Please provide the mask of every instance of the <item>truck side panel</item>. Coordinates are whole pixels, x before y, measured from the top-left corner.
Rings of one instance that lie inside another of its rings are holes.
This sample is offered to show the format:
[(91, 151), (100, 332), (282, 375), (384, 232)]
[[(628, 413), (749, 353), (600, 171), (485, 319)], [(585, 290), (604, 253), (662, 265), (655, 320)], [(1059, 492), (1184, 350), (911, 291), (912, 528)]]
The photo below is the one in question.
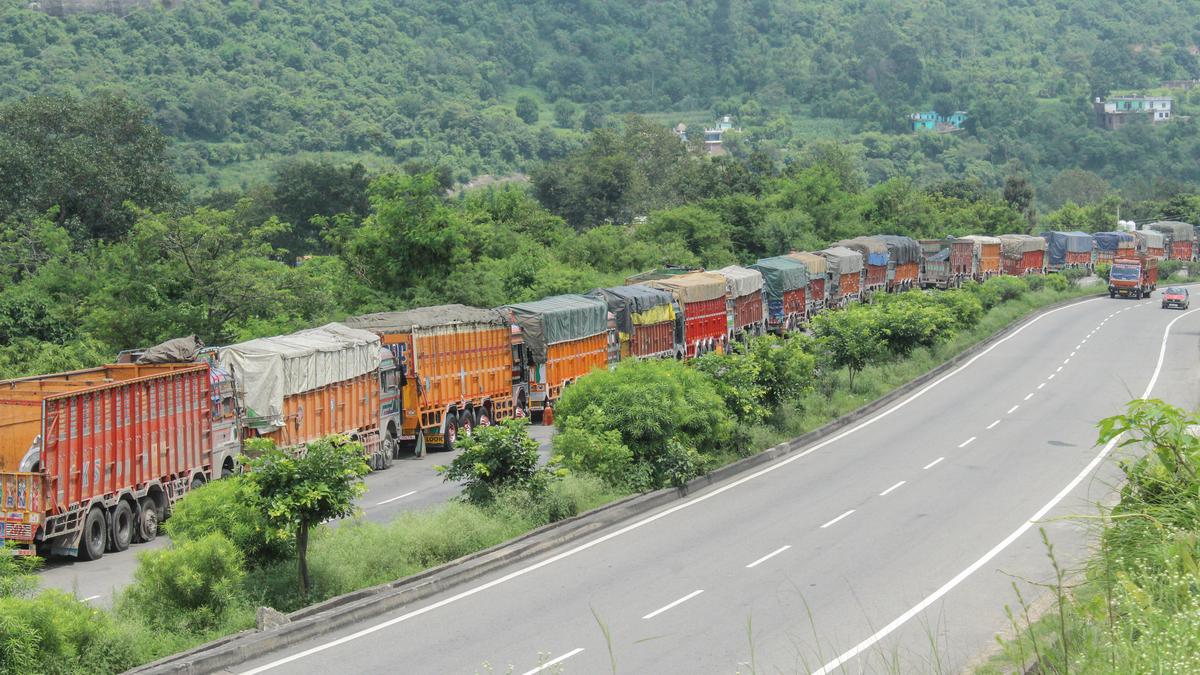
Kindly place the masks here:
[(594, 369), (607, 367), (607, 332), (581, 339), (553, 344), (548, 346), (545, 368), (546, 383), (550, 400), (557, 400), (564, 384), (589, 373)]
[(761, 291), (756, 291), (750, 294), (734, 299), (733, 326), (734, 331), (739, 331), (749, 326), (763, 323), (763, 304)]
[(310, 442), (331, 434), (373, 431), (378, 428), (380, 409), (380, 392), (378, 372), (369, 372), (354, 378), (285, 397), (283, 405), (284, 426), (259, 436), (273, 440), (278, 447), (290, 447)]
[(674, 344), (674, 322), (670, 320), (651, 324), (635, 324), (633, 333), (630, 339), (630, 349), (633, 356), (642, 357), (660, 355), (669, 355), (673, 352)]
[(697, 344), (703, 341), (712, 340), (718, 342), (725, 336), (727, 327), (726, 306), (726, 299), (722, 297), (710, 300), (688, 303), (684, 306), (685, 326), (685, 339), (688, 359), (696, 356)]

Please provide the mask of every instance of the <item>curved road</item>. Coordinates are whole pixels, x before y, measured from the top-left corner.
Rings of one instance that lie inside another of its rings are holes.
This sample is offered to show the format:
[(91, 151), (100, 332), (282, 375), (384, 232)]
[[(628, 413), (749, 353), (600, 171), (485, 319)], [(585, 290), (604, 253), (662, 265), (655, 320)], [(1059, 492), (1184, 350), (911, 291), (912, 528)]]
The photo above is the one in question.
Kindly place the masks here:
[(1196, 407), (1199, 317), (1193, 313), (1160, 310), (1157, 297), (1149, 301), (1097, 299), (1056, 310), (1033, 320), (960, 368), (838, 436), (601, 534), (396, 611), (234, 668), (246, 673), (379, 672), (447, 673), (512, 672), (734, 673), (957, 672), (1007, 627), (1004, 604), (1015, 604), (1014, 580), (1028, 599), (1039, 594), (1028, 582), (1053, 578), (1038, 529), (1044, 527), (1061, 562), (1071, 566), (1086, 550), (1086, 526), (1063, 516), (1095, 512), (1095, 502), (1110, 498), (1117, 473), (1111, 462), (1098, 462), (1096, 422), (1144, 392), (1163, 356), (1152, 394), (1183, 406)]

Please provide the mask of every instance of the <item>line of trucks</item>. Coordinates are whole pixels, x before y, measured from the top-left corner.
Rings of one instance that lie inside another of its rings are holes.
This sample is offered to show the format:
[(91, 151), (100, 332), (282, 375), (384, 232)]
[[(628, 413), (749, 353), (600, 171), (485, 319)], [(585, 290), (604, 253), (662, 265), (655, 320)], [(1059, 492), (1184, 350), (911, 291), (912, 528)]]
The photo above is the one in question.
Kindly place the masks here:
[(856, 237), (818, 251), (795, 252), (710, 271), (668, 266), (628, 278), (625, 285), (488, 309), (450, 305), (362, 315), (312, 329), (215, 348), (185, 337), (145, 350), (124, 351), (112, 365), (0, 382), (0, 537), (21, 554), (75, 555), (88, 561), (154, 538), (174, 503), (191, 489), (236, 472), (245, 440), (266, 438), (291, 449), (336, 432), (362, 443), (372, 470), (384, 470), (405, 453), (424, 454), (426, 448), (453, 449), (461, 435), (509, 417), (546, 418), (565, 387), (588, 373), (626, 359), (663, 358), (688, 359), (721, 350), (745, 336), (796, 331), (818, 312), (913, 288), (950, 288), (1000, 275), (1022, 276), (1111, 263), (1110, 294), (1140, 297), (1155, 288), (1159, 259), (1195, 259), (1192, 225), (1156, 222), (1140, 232), (1019, 234), (918, 240), (896, 235)]

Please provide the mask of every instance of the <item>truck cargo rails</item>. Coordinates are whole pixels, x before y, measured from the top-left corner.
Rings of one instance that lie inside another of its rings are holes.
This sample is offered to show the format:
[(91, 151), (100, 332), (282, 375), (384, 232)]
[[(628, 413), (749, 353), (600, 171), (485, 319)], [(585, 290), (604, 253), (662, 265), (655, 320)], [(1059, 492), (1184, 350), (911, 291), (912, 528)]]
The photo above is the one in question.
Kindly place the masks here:
[(207, 363), (141, 365), (116, 364), (85, 370), (0, 382), (0, 501), (4, 506), (2, 538), (22, 554), (76, 555), (85, 560), (100, 558), (105, 552), (126, 550), (134, 541), (149, 541), (157, 535), (159, 523), (169, 516), (172, 504), (190, 489), (213, 478), (211, 384)]
[(545, 420), (545, 411), (553, 406), (566, 386), (595, 369), (607, 367), (608, 309), (604, 300), (580, 295), (559, 295), (531, 302), (506, 305), (500, 309), (511, 323), (514, 368), (527, 382), (531, 414), (536, 419)]
[(804, 264), (789, 257), (780, 256), (758, 260), (752, 267), (760, 272), (764, 281), (763, 292), (766, 298), (767, 312), (767, 328), (771, 333), (780, 334), (794, 329), (804, 322), (807, 316), (808, 305), (806, 295), (809, 279), (808, 270)]
[(726, 278), (726, 290), (728, 325), (727, 332), (729, 341), (752, 336), (762, 335), (765, 331), (763, 293), (763, 276), (758, 270), (732, 265), (713, 271)]
[(1004, 273), (1013, 276), (1024, 276), (1032, 274), (1044, 274), (1046, 270), (1046, 258), (1047, 242), (1044, 238), (1023, 234), (1004, 234), (999, 236), (1002, 243), (1002, 261)]
[(860, 286), (861, 298), (868, 302), (874, 293), (886, 290), (889, 267), (889, 250), (886, 243), (871, 237), (858, 237), (837, 242), (833, 246), (846, 248), (856, 251), (861, 255), (863, 263), (862, 279)]
[(992, 277), (1002, 274), (1001, 251), (1002, 243), (1000, 239), (996, 237), (977, 235), (967, 235), (959, 239), (973, 242), (973, 271), (972, 278), (981, 283)]
[(620, 358), (669, 358), (674, 356), (676, 347), (674, 298), (669, 292), (637, 284), (596, 289), (586, 295), (606, 302), (609, 313), (613, 316), (620, 345)]
[(1131, 297), (1137, 299), (1149, 296), (1157, 287), (1158, 275), (1158, 260), (1153, 257), (1142, 255), (1114, 259), (1110, 270), (1108, 290), (1111, 298), (1119, 297)]

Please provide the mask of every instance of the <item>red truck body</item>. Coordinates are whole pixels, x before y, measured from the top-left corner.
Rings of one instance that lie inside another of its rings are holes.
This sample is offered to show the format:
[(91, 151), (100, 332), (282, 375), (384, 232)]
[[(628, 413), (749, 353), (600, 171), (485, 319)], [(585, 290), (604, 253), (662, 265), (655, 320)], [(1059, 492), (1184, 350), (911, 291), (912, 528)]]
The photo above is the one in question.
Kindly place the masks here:
[(950, 253), (951, 273), (963, 279), (973, 278), (974, 274), (974, 246), (972, 242), (967, 240), (954, 239), (950, 241)]
[(810, 278), (807, 291), (805, 295), (809, 310), (806, 314), (810, 315), (824, 308), (826, 295), (825, 282), (824, 278)]
[(1067, 251), (1065, 258), (1065, 266), (1070, 267), (1086, 267), (1091, 265), (1091, 253), (1086, 251), (1080, 252)]
[(919, 273), (919, 263), (915, 262), (895, 265), (895, 274), (892, 283), (893, 288), (904, 288), (916, 285)]
[(887, 282), (887, 265), (874, 265), (864, 264), (866, 290), (874, 290), (885, 289)]
[(806, 296), (806, 292), (804, 288), (800, 288), (784, 292), (783, 301), (783, 309), (785, 316), (790, 316), (794, 315), (803, 318), (807, 318)]
[(734, 299), (732, 315), (733, 323), (733, 332), (737, 333), (750, 326), (763, 324), (763, 300), (761, 290), (748, 294)]
[(663, 321), (652, 324), (635, 324), (630, 340), (630, 351), (633, 356), (646, 357), (672, 353), (674, 346), (674, 321)]
[(1173, 241), (1170, 247), (1169, 258), (1175, 260), (1190, 260), (1192, 256), (1192, 241)]
[(687, 349), (686, 358), (694, 358), (697, 354), (698, 345), (722, 343), (727, 328), (726, 301), (723, 297), (710, 300), (689, 303), (685, 303), (683, 307), (684, 319), (684, 333)]
[(1158, 259), (1145, 255), (1119, 257), (1115, 258), (1110, 269), (1109, 289), (1110, 297), (1133, 297), (1139, 299), (1148, 295), (1157, 288), (1158, 274)]

